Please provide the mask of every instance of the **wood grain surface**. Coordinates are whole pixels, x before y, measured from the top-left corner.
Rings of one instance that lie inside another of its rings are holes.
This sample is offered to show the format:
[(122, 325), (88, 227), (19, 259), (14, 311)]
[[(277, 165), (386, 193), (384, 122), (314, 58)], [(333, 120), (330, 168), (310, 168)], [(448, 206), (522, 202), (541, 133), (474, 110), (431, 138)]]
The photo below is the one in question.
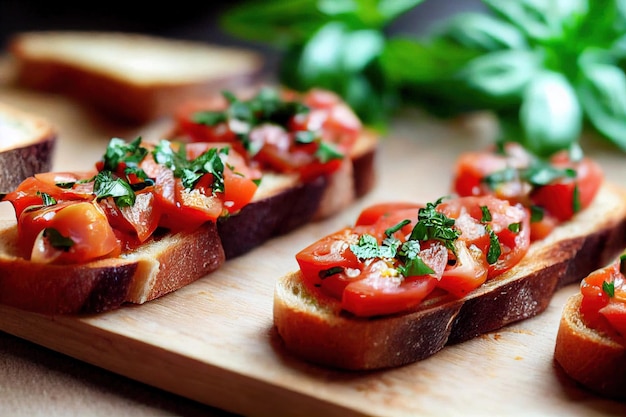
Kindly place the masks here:
[[(575, 285), (560, 290), (545, 313), (459, 345), (450, 346), (426, 360), (397, 369), (366, 373), (339, 372), (310, 365), (292, 357), (282, 349), (272, 326), (272, 298), (275, 278), (296, 268), (294, 253), (315, 239), (354, 221), (359, 210), (372, 202), (396, 200), (431, 201), (448, 193), (454, 159), (463, 151), (482, 148), (493, 139), (493, 122), (486, 114), (452, 122), (436, 121), (415, 111), (399, 116), (383, 139), (377, 163), (378, 181), (374, 191), (346, 211), (328, 220), (303, 227), (292, 234), (275, 239), (244, 256), (227, 262), (221, 269), (172, 294), (140, 306), (129, 306), (101, 315), (85, 317), (47, 317), (0, 306), (0, 330), (105, 369), (219, 409), (248, 416), (286, 415), (303, 416), (349, 416), (353, 415), (406, 416), (504, 415), (513, 416), (585, 416), (626, 415), (626, 404), (608, 401), (581, 390), (556, 367), (553, 360), (554, 342), (561, 310), (566, 297), (576, 291)], [(86, 169), (100, 157), (110, 137), (134, 138), (139, 134), (149, 139), (155, 130), (152, 126), (132, 129), (109, 125), (73, 102), (61, 97), (18, 90), (3, 82), (0, 75), (0, 101), (40, 114), (58, 126), (59, 140), (54, 162), (55, 170)], [(588, 153), (600, 161), (609, 180), (626, 187), (626, 155), (595, 141), (583, 142)], [(6, 203), (0, 203), (0, 217), (13, 215)]]

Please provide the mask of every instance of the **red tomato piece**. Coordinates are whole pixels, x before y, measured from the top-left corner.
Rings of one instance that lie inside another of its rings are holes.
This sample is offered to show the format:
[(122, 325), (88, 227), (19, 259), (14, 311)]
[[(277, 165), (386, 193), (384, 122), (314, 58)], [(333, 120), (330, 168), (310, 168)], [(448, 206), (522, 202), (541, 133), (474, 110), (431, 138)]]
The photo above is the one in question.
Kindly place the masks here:
[(468, 247), (467, 243), (461, 240), (457, 240), (455, 244), (456, 251), (456, 255), (453, 259), (454, 263), (447, 266), (441, 278), (437, 284), (437, 287), (443, 289), (458, 298), (462, 298), (485, 282), (488, 276), (488, 265), (482, 251), (472, 244)]
[(402, 277), (390, 275), (389, 267), (386, 262), (382, 260), (376, 261), (369, 265), (366, 276), (359, 280), (349, 283), (345, 288), (342, 299), (342, 308), (358, 316), (368, 317), (380, 315), (386, 315), (408, 310), (416, 307), (434, 290), (444, 270), (448, 257), (448, 251), (440, 242), (431, 241), (423, 243), (420, 255), (425, 264), (435, 271), (433, 275), (426, 275)]
[[(30, 258), (33, 262), (82, 263), (120, 252), (120, 245), (103, 211), (97, 204), (90, 202), (66, 202), (30, 211), (25, 211), (19, 219), (19, 245), (24, 252), (29, 252)], [(50, 236), (50, 231), (46, 236), (45, 229), (54, 229), (61, 237), (69, 239), (67, 246), (61, 247), (54, 242), (54, 237)]]
[(575, 164), (568, 163), (562, 164), (563, 168), (572, 166), (576, 171), (576, 178), (564, 178), (547, 185), (539, 187), (532, 192), (531, 197), (534, 204), (543, 208), (550, 214), (554, 216), (560, 221), (566, 221), (570, 219), (579, 211), (589, 206), (593, 200), (603, 181), (604, 177), (603, 173), (599, 165), (589, 158), (583, 158), (579, 163)]
[[(520, 205), (513, 205), (507, 201), (487, 195), (488, 196), (471, 196), (445, 201), (438, 206), (437, 210), (443, 212), (448, 217), (456, 219), (455, 225), (461, 232), (459, 239), (465, 241), (468, 247), (475, 244), (485, 255), (489, 252), (493, 239), (488, 228), (494, 233), (500, 246), (501, 254), (495, 262), (488, 263), (488, 277), (494, 277), (508, 270), (518, 263), (526, 253), (530, 245), (530, 220), (527, 210)], [(489, 212), (492, 220), (484, 220), (485, 209)]]

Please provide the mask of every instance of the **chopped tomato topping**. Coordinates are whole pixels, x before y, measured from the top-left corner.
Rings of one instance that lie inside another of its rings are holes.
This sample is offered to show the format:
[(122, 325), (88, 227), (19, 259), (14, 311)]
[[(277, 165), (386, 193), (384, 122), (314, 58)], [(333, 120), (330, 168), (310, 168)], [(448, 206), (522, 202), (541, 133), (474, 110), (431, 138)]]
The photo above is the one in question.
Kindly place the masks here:
[(398, 313), (415, 308), (436, 289), (447, 292), (454, 297), (462, 297), (492, 278), (512, 268), (526, 253), (530, 244), (530, 232), (528, 211), (520, 205), (515, 205), (491, 196), (459, 198), (433, 204), (421, 205), (405, 202), (379, 203), (362, 210), (354, 226), (345, 228), (322, 238), (300, 251), (296, 256), (305, 284), (313, 292), (340, 300), (342, 308), (354, 315), (366, 317)]
[(186, 144), (164, 141), (158, 144), (142, 143), (140, 138), (128, 144), (120, 139), (112, 139), (102, 160), (96, 162), (94, 172), (53, 172), (37, 174), (27, 179), (3, 199), (12, 203), (18, 220), (19, 246), (23, 256), (37, 262), (82, 263), (131, 250), (151, 238), (158, 228), (174, 232), (192, 230), (207, 222), (216, 221), (219, 217), (236, 213), (251, 201), (256, 191), (261, 175), (259, 170), (248, 166), (245, 158), (225, 143), (200, 143)]
[(492, 195), (516, 203), (520, 203), (533, 212), (531, 234), (533, 240), (541, 239), (548, 235), (558, 223), (568, 221), (579, 211), (584, 209), (590, 205), (601, 185), (604, 177), (601, 169), (597, 163), (586, 157), (574, 159), (566, 152), (557, 153), (547, 160), (540, 159), (528, 153), (519, 144), (507, 143), (503, 152), (490, 151), (465, 153), (461, 155), (457, 162), (453, 183), (453, 190), (460, 196)]
[(362, 130), (361, 122), (352, 110), (335, 93), (320, 89), (315, 89), (302, 93), (289, 90), (276, 90), (265, 88), (249, 99), (238, 99), (227, 94), (223, 98), (210, 97), (205, 100), (186, 103), (176, 111), (176, 133), (192, 142), (226, 142), (245, 155), (253, 165), (264, 170), (292, 173), (299, 173), (304, 182), (334, 172), (341, 166), (341, 162), (350, 152)]
[(609, 265), (593, 272), (582, 280), (580, 290), (583, 297), (580, 308), (581, 316), (587, 327), (596, 329), (622, 341), (626, 339), (626, 279), (623, 265), (626, 261), (619, 258)]

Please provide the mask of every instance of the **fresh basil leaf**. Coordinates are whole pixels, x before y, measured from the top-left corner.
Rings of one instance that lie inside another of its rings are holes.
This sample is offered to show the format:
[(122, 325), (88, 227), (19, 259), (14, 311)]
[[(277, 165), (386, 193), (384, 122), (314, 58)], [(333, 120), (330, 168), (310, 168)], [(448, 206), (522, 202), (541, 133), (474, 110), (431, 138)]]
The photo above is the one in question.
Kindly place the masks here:
[(548, 156), (557, 151), (568, 148), (575, 142), (579, 140), (582, 128), (582, 111), (580, 104), (573, 88), (563, 74), (550, 71), (543, 71), (536, 75), (525, 90), (520, 111), (520, 121), (525, 133), (525, 140), (524, 145), (533, 153), (539, 156)]
[(624, 151), (626, 151), (626, 78), (624, 71), (613, 65), (606, 63), (581, 60), (581, 69), (582, 77), (577, 86), (577, 91), (582, 105), (588, 118), (594, 127), (603, 135)]
[(441, 39), (447, 39), (460, 45), (466, 48), (487, 52), (491, 52), (506, 49), (527, 49), (529, 46), (523, 34), (514, 26), (509, 23), (481, 13), (460, 13), (446, 20), (441, 26), (437, 25), (433, 31), (436, 36)]
[(506, 0), (483, 0), (483, 2), (493, 13), (512, 24), (518, 27), (528, 36), (535, 39), (549, 39), (551, 35), (551, 30), (550, 23), (546, 20), (549, 19), (548, 13), (555, 11), (549, 10), (552, 5), (547, 4), (548, 2), (541, 0), (518, 0), (514, 1)]
[(518, 101), (526, 87), (540, 69), (540, 58), (532, 51), (505, 50), (488, 53), (472, 60), (459, 72), (458, 77), (465, 79), (471, 88), (475, 89), (486, 95), (502, 100), (506, 103)]
[(256, 42), (265, 42), (281, 47), (291, 44), (302, 44), (326, 22), (328, 18), (318, 9), (317, 0), (267, 0), (262, 2), (246, 1), (230, 9), (222, 15), (219, 23), (225, 32), (233, 34), (240, 38)]

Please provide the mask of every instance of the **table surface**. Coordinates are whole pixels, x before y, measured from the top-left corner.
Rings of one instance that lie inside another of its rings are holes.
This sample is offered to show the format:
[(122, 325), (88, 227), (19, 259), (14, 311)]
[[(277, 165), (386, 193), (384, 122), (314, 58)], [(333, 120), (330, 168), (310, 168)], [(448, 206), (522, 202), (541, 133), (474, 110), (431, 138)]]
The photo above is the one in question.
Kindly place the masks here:
[[(142, 416), (147, 415), (226, 416), (230, 414), (144, 384), (82, 362), (7, 334), (0, 331), (0, 415), (24, 416), (99, 415), (119, 415)], [(71, 153), (64, 147), (80, 138), (85, 154), (92, 155), (102, 148), (104, 139), (116, 136), (131, 138), (142, 130), (125, 128), (90, 118), (79, 105), (65, 98), (16, 89), (3, 79), (0, 65), (0, 100), (47, 117), (58, 126), (60, 140), (54, 162), (54, 169), (83, 168), (84, 161), (66, 158)], [(412, 137), (418, 138), (426, 153), (433, 152), (430, 158), (422, 156), (420, 160), (429, 160), (430, 166), (415, 167), (412, 172), (426, 174), (431, 170), (442, 170), (440, 165), (449, 163), (460, 150), (481, 148), (493, 138), (493, 123), (487, 114), (446, 123), (412, 112), (399, 116), (384, 139), (389, 144)], [(593, 156), (601, 162), (609, 180), (626, 186), (625, 155), (594, 142)], [(579, 396), (578, 401), (582, 399), (595, 404), (594, 415), (608, 415), (624, 408), (608, 406), (602, 401)], [(365, 201), (374, 201), (391, 197), (379, 185)], [(440, 196), (434, 188), (425, 184), (421, 195), (426, 202)], [(385, 161), (406, 157), (397, 147), (388, 146)], [(559, 306), (551, 307), (552, 317), (557, 317)], [(430, 143), (439, 153), (429, 150)], [(560, 293), (559, 302), (568, 294)]]

